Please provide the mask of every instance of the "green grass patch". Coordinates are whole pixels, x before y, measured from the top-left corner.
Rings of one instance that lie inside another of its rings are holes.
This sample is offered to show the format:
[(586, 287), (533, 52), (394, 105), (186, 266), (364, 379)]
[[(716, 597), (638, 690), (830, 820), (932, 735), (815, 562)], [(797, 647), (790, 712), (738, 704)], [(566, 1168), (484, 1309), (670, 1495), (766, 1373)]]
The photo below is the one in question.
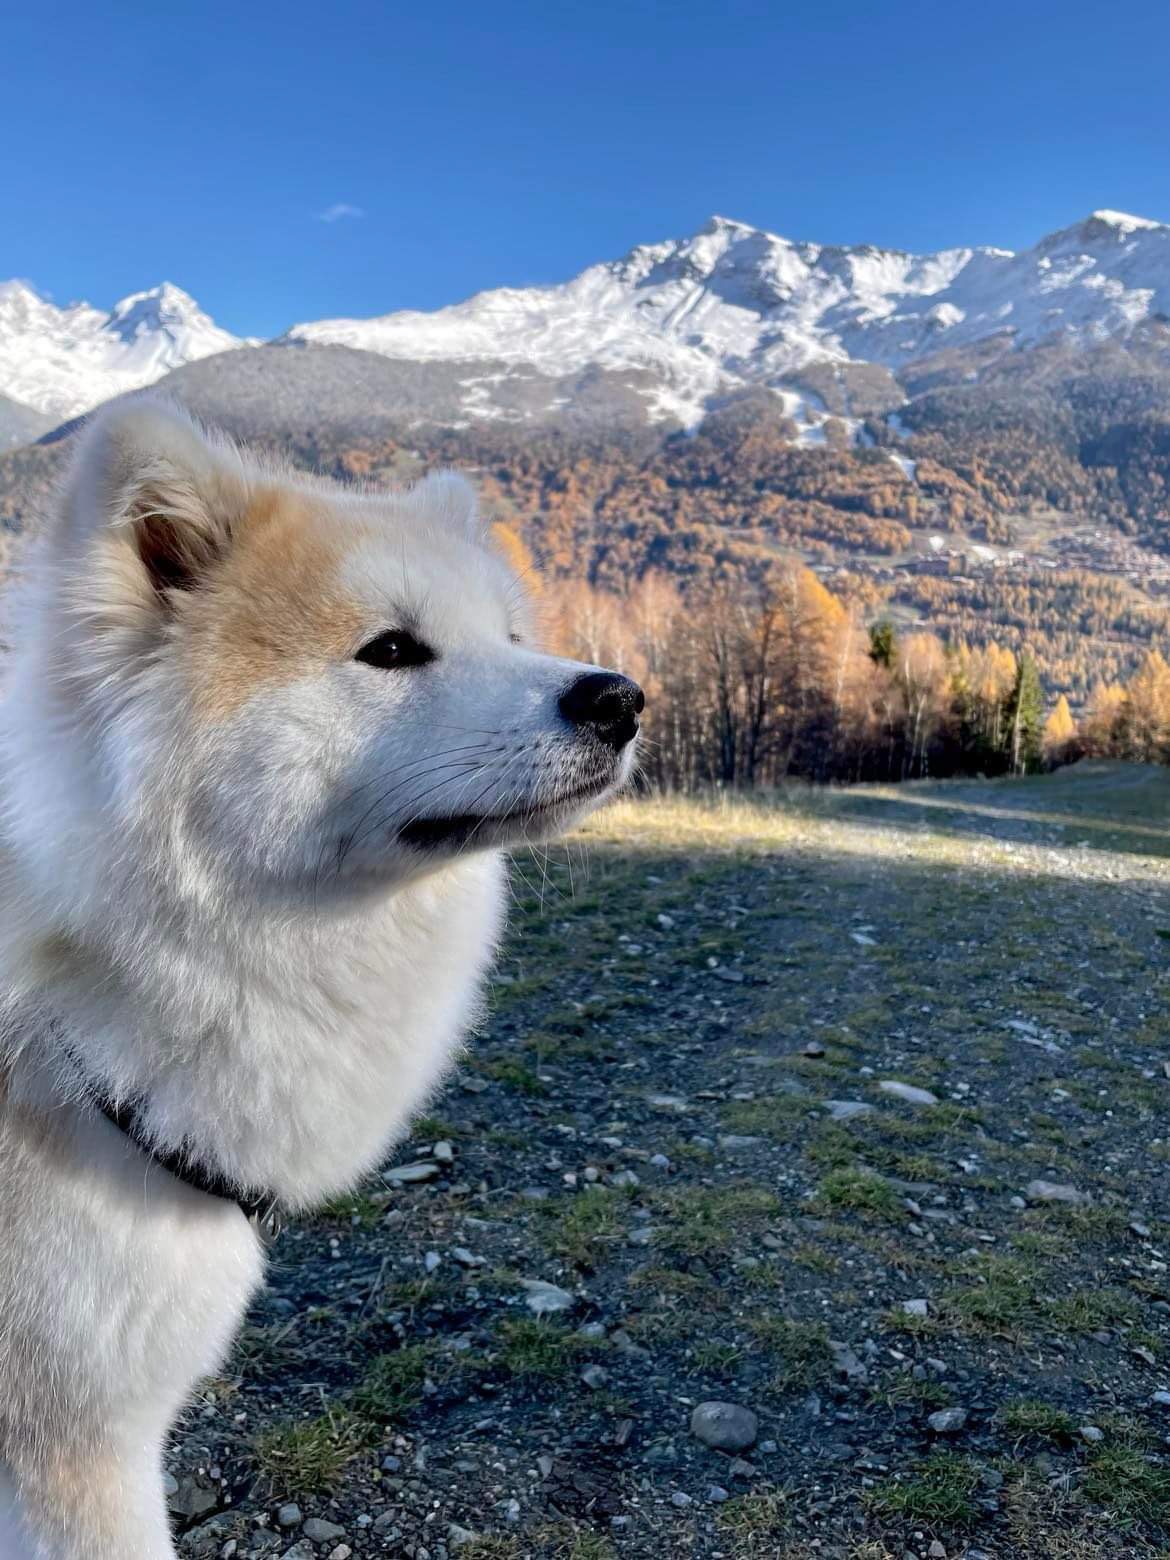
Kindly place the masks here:
[(1066, 1411), (1038, 1399), (1018, 1399), (1002, 1406), (996, 1416), (996, 1422), (1009, 1434), (1019, 1438), (1058, 1442), (1066, 1442), (1075, 1438), (1077, 1427), (1076, 1419)]
[(335, 1411), (313, 1419), (275, 1425), (259, 1434), (252, 1445), (257, 1470), (267, 1481), (272, 1494), (306, 1495), (332, 1489), (338, 1484), (347, 1465), (363, 1446), (365, 1439), (363, 1427), (345, 1412)]
[(916, 1466), (905, 1478), (888, 1480), (868, 1494), (868, 1503), (881, 1514), (929, 1524), (963, 1526), (971, 1524), (979, 1513), (974, 1498), (981, 1481), (981, 1471), (969, 1458), (937, 1450)]
[(1170, 1468), (1151, 1461), (1140, 1451), (1132, 1447), (1118, 1446), (1100, 1450), (1091, 1456), (1081, 1485), (1086, 1499), (1108, 1511), (1123, 1523), (1139, 1522), (1165, 1528), (1170, 1522)]
[(831, 1213), (852, 1212), (878, 1217), (890, 1218), (898, 1216), (903, 1210), (900, 1195), (883, 1177), (860, 1169), (840, 1168), (829, 1173), (821, 1182), (817, 1192), (816, 1201), (820, 1208)]
[(568, 1375), (583, 1355), (595, 1352), (604, 1345), (596, 1341), (583, 1338), (549, 1321), (533, 1317), (520, 1317), (502, 1322), (495, 1333), (500, 1363), (512, 1376), (525, 1380), (555, 1380)]

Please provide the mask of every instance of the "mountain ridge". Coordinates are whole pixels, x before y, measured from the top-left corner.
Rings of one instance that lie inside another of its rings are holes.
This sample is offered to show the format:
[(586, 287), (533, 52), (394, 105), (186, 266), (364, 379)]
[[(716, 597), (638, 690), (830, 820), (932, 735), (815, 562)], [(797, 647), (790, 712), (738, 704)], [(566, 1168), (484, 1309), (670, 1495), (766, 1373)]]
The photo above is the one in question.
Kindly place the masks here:
[[(436, 310), (298, 322), (274, 339), (274, 345), (340, 345), (409, 363), (491, 364), (491, 376), (455, 384), (448, 420), (522, 420), (548, 411), (494, 390), (522, 370), (559, 381), (593, 367), (611, 374), (649, 376), (639, 389), (647, 421), (694, 426), (724, 397), (758, 385), (779, 395), (813, 444), (825, 419), (823, 399), (802, 382), (811, 368), (869, 368), (889, 378), (882, 399), (896, 403), (893, 384), (909, 366), (957, 352), (971, 355), (955, 376), (1061, 336), (1079, 342), (1124, 338), (1143, 324), (1170, 316), (1170, 224), (1103, 208), (1017, 252), (991, 246), (960, 246), (923, 254), (866, 244), (828, 245), (798, 241), (717, 214), (690, 236), (636, 246), (617, 259), (600, 261), (559, 284), (492, 289)], [(68, 419), (119, 393), (149, 385), (191, 361), (260, 344), (224, 331), (188, 294), (169, 282), (130, 295), (105, 312), (84, 302), (59, 307), (22, 282), (0, 283), (0, 395), (35, 414)]]

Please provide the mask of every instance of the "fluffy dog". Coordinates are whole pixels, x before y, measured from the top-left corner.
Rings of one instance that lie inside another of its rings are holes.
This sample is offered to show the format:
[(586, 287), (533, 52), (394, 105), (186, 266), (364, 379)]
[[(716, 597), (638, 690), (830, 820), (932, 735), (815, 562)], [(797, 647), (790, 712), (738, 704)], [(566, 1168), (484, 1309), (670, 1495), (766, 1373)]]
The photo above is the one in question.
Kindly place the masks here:
[(161, 1487), (160, 1448), (196, 1379), (217, 1369), (263, 1270), (260, 1226), (273, 1206), (301, 1210), (347, 1187), (379, 1161), (445, 1070), (471, 1017), (501, 925), (506, 847), (562, 830), (622, 784), (630, 769), (643, 696), (627, 678), (544, 655), (532, 645), (523, 598), (461, 478), (439, 474), (406, 493), (375, 497), (256, 463), (165, 405), (138, 399), (103, 414), (87, 429), (55, 519), (30, 552), (12, 607), (13, 654), (0, 714), (0, 1253), (0, 1555), (5, 1560), (157, 1560), (173, 1555)]

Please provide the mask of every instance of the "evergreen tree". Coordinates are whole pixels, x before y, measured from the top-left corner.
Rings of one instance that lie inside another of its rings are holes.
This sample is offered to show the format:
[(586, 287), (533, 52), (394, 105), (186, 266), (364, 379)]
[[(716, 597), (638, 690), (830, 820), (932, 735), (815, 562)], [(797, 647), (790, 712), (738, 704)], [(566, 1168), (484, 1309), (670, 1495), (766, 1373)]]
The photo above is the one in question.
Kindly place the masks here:
[(886, 618), (871, 627), (869, 633), (870, 640), (869, 657), (874, 664), (889, 670), (895, 665), (898, 657), (898, 643), (893, 624)]
[(1007, 715), (1008, 760), (1011, 771), (1019, 776), (1033, 771), (1041, 767), (1043, 724), (1043, 691), (1035, 661), (1030, 652), (1024, 650), (1019, 659), (1015, 684), (1008, 702)]

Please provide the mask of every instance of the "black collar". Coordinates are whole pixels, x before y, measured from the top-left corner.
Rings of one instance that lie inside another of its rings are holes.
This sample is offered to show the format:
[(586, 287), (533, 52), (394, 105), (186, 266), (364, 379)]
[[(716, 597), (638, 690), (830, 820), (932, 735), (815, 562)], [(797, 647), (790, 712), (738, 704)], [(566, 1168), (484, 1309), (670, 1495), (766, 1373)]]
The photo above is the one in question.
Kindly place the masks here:
[(265, 1244), (271, 1244), (283, 1230), (284, 1222), (275, 1195), (270, 1192), (255, 1193), (222, 1175), (204, 1170), (183, 1151), (156, 1148), (142, 1130), (138, 1109), (132, 1104), (117, 1104), (106, 1095), (91, 1091), (89, 1097), (101, 1114), (158, 1166), (197, 1191), (236, 1203), (252, 1224)]

